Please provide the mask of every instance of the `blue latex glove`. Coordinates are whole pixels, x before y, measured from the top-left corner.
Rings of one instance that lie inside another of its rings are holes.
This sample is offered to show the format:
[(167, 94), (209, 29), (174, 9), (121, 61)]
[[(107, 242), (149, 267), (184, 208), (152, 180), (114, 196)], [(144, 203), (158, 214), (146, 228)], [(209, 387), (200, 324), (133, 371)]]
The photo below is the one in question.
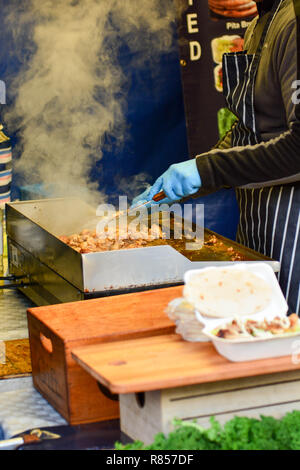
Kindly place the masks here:
[[(201, 179), (197, 168), (196, 159), (192, 159), (178, 164), (171, 165), (168, 170), (157, 179), (151, 188), (148, 188), (145, 192), (138, 196), (133, 200), (132, 207), (140, 203), (148, 201), (154, 204), (172, 203), (173, 202), (196, 193), (202, 185)], [(167, 197), (157, 203), (151, 200), (154, 196), (161, 191), (164, 191)]]
[(134, 198), (130, 207), (131, 208), (133, 208), (137, 206), (146, 202), (150, 203), (148, 204), (150, 205), (168, 203), (168, 204), (172, 203), (172, 200), (165, 198), (159, 202), (155, 202), (152, 198), (156, 193), (153, 193), (153, 196), (150, 196), (150, 192), (152, 192), (152, 187), (150, 186), (149, 188), (135, 198)]
[(143, 193), (139, 194), (138, 196), (134, 198), (130, 207), (133, 208), (148, 201), (150, 201), (149, 198), (149, 194), (151, 189), (151, 185), (150, 187), (146, 189)]

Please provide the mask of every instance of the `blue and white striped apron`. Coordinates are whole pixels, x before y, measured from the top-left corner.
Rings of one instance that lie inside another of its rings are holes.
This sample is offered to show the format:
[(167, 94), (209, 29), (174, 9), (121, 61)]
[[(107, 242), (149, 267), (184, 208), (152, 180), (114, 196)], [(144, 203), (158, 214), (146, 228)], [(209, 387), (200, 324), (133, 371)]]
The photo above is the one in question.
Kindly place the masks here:
[[(240, 211), (240, 219), (237, 236), (237, 241), (280, 262), (281, 268), (278, 278), (281, 288), (289, 306), (289, 311), (300, 314), (300, 238), (299, 234), (300, 224), (300, 182), (293, 184), (252, 189), (237, 188), (236, 193)], [(254, 102), (255, 81), (262, 51), (269, 29), (280, 7), (283, 0), (275, 0), (270, 16), (266, 24), (256, 53), (251, 55), (246, 51), (223, 54), (224, 92), (229, 109), (238, 117), (238, 122), (233, 129), (232, 140), (232, 147), (259, 144), (262, 140), (257, 127)]]

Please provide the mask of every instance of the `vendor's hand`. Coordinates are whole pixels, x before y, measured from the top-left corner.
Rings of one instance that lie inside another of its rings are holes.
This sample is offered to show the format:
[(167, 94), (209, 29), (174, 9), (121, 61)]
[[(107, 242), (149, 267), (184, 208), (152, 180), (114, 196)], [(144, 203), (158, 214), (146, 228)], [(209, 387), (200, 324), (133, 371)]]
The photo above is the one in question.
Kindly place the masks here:
[(149, 186), (145, 191), (134, 198), (131, 205), (131, 208), (133, 208), (148, 201), (150, 201), (149, 198), (149, 193), (151, 189), (151, 186)]
[[(152, 204), (156, 204), (171, 203), (193, 194), (197, 192), (201, 186), (201, 180), (195, 159), (176, 164), (171, 165), (168, 170), (159, 177), (152, 186), (134, 199), (131, 207), (133, 207), (144, 202), (148, 202)], [(157, 203), (151, 199), (161, 191), (164, 191), (167, 197)]]
[[(151, 198), (161, 191), (164, 191), (169, 201), (173, 202), (196, 193), (202, 185), (195, 158), (181, 163), (171, 165), (167, 171), (156, 180), (147, 197)], [(164, 200), (159, 202), (162, 203), (166, 201)]]

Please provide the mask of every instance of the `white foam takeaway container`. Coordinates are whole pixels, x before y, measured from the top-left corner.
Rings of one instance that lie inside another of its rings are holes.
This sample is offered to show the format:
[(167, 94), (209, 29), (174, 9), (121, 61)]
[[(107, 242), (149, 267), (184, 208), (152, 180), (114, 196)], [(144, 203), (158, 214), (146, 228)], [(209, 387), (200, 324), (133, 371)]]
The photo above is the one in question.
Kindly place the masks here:
[[(295, 354), (300, 354), (300, 332), (269, 338), (244, 338), (232, 340), (217, 337), (211, 333), (216, 328), (230, 323), (234, 318), (209, 318), (201, 315), (201, 313), (196, 311), (196, 318), (205, 325), (203, 332), (222, 356), (233, 362), (242, 362), (291, 355), (291, 361)], [(270, 303), (267, 308), (256, 314), (245, 317), (239, 317), (244, 321), (249, 318), (254, 319), (259, 321), (265, 319), (270, 320), (275, 317), (287, 317), (288, 306), (282, 292), (275, 274), (273, 270), (266, 264), (262, 262), (258, 262), (250, 265), (241, 263), (235, 264), (225, 269), (232, 270), (248, 270), (265, 280), (272, 287), (272, 298)], [(192, 270), (185, 273), (184, 282), (188, 283), (191, 278), (196, 274), (215, 269), (214, 267)]]

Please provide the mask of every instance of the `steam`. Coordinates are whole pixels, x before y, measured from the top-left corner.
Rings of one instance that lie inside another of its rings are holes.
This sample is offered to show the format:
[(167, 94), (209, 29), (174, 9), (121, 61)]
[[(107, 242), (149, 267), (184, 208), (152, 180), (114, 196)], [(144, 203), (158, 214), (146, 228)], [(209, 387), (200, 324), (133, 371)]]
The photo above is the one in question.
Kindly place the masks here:
[(104, 196), (99, 193), (96, 183), (92, 183), (89, 178), (90, 171), (95, 161), (101, 160), (105, 138), (109, 133), (122, 146), (128, 131), (124, 117), (128, 105), (127, 94), (130, 84), (120, 65), (119, 48), (121, 42), (128, 48), (133, 68), (151, 64), (155, 71), (155, 62), (161, 53), (169, 51), (174, 47), (173, 26), (175, 19), (174, 0), (72, 0), (31, 0), (8, 19), (16, 42), (19, 46), (24, 36), (24, 28), (30, 26), (33, 47), (23, 64), (23, 69), (13, 83), (15, 99), (13, 108), (9, 108), (5, 118), (10, 128), (14, 128), (18, 122), (20, 138), (20, 159), (16, 162), (15, 171), (23, 176), (27, 184), (42, 183), (54, 197), (79, 195), (88, 200), (102, 202)]

